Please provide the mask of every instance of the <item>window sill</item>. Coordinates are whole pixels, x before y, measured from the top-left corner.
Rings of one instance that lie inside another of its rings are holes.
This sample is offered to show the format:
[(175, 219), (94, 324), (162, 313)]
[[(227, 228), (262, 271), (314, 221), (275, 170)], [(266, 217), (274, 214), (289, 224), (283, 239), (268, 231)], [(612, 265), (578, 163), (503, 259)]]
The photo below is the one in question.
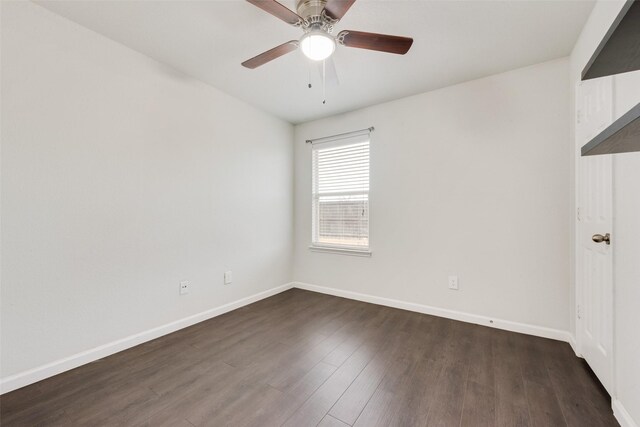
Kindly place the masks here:
[(338, 248), (334, 247), (314, 246), (309, 246), (309, 249), (314, 252), (319, 252), (339, 254), (354, 256), (366, 257), (370, 257), (373, 253), (368, 249), (358, 249)]

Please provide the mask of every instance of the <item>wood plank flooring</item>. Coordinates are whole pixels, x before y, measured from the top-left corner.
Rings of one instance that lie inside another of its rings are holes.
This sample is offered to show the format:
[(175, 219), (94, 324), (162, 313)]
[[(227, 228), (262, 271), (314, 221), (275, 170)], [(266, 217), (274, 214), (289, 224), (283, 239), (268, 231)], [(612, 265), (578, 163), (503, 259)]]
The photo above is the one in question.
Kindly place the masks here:
[(584, 364), (565, 343), (329, 296), (297, 289), (293, 289), (251, 305), (21, 389), (0, 396), (0, 421), (3, 426), (57, 425), (62, 426), (318, 426), (326, 427), (365, 426), (618, 426), (612, 414), (609, 397)]

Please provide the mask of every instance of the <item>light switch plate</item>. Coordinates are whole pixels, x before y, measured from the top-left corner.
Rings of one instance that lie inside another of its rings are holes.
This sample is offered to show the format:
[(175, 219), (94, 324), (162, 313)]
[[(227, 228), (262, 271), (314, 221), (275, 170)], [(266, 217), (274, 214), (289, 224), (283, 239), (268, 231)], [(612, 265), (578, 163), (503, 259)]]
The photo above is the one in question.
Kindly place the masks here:
[(224, 284), (226, 285), (230, 285), (232, 282), (232, 271), (226, 271), (224, 274)]
[(448, 288), (452, 290), (457, 290), (459, 289), (458, 284), (458, 276), (449, 276), (448, 279)]

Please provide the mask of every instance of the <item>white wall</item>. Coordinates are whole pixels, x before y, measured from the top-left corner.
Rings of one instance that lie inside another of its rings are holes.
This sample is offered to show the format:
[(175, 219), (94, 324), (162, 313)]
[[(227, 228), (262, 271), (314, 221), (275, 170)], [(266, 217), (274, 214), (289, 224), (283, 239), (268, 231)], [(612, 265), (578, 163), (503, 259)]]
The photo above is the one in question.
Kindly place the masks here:
[[(568, 223), (570, 203), (570, 165), (568, 60), (562, 59), (525, 68), (333, 117), (295, 126), (295, 220), (294, 280), (302, 282), (566, 331), (569, 327), (570, 236)], [(310, 147), (304, 140), (368, 127), (375, 126), (371, 146), (371, 259), (308, 251), (311, 232), (311, 166)], [(460, 275), (460, 291), (447, 290), (447, 277), (450, 273)]]
[[(640, 353), (640, 335), (638, 331), (640, 318), (640, 153), (615, 154), (613, 163), (614, 219), (612, 235), (614, 254), (614, 319), (615, 329), (614, 346), (615, 362), (614, 397), (638, 426), (640, 423)], [(609, 0), (597, 2), (578, 40), (570, 58), (572, 91), (580, 78), (580, 73), (607, 31), (624, 4), (624, 0)], [(618, 75), (614, 79), (614, 115), (617, 119), (640, 101), (640, 71)], [(574, 161), (580, 161), (578, 156)], [(576, 108), (573, 102), (572, 109)]]
[[(29, 2), (2, 2), (2, 287), (1, 294), (2, 378), (10, 376), (106, 343), (290, 282), (292, 237), (292, 126), (101, 36)], [(191, 280), (191, 294), (181, 297), (177, 294), (180, 280)], [(234, 270), (234, 284), (223, 287), (224, 269)]]

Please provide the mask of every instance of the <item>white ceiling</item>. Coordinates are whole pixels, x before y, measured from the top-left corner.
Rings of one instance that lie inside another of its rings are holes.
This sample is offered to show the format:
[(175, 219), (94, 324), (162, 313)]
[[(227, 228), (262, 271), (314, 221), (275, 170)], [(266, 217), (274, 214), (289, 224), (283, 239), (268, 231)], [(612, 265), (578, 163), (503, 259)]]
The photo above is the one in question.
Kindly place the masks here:
[[(286, 41), (300, 38), (301, 32), (243, 0), (179, 1), (111, 1), (73, 0), (69, 1), (36, 1), (44, 7), (288, 121), (298, 123), (443, 87), (524, 66), (565, 56), (569, 54), (593, 6), (593, 1), (538, 0), (534, 1), (452, 1), (358, 0), (334, 30), (334, 34), (343, 29), (368, 31), (414, 37), (413, 47), (407, 55), (400, 56), (338, 46), (334, 57), (340, 81), (339, 86), (327, 87), (327, 104), (323, 106), (319, 72), (313, 71), (314, 88), (308, 89), (309, 64), (300, 52), (294, 52), (254, 70), (245, 69), (240, 62)], [(293, 9), (295, 0), (282, 0), (283, 4)]]

